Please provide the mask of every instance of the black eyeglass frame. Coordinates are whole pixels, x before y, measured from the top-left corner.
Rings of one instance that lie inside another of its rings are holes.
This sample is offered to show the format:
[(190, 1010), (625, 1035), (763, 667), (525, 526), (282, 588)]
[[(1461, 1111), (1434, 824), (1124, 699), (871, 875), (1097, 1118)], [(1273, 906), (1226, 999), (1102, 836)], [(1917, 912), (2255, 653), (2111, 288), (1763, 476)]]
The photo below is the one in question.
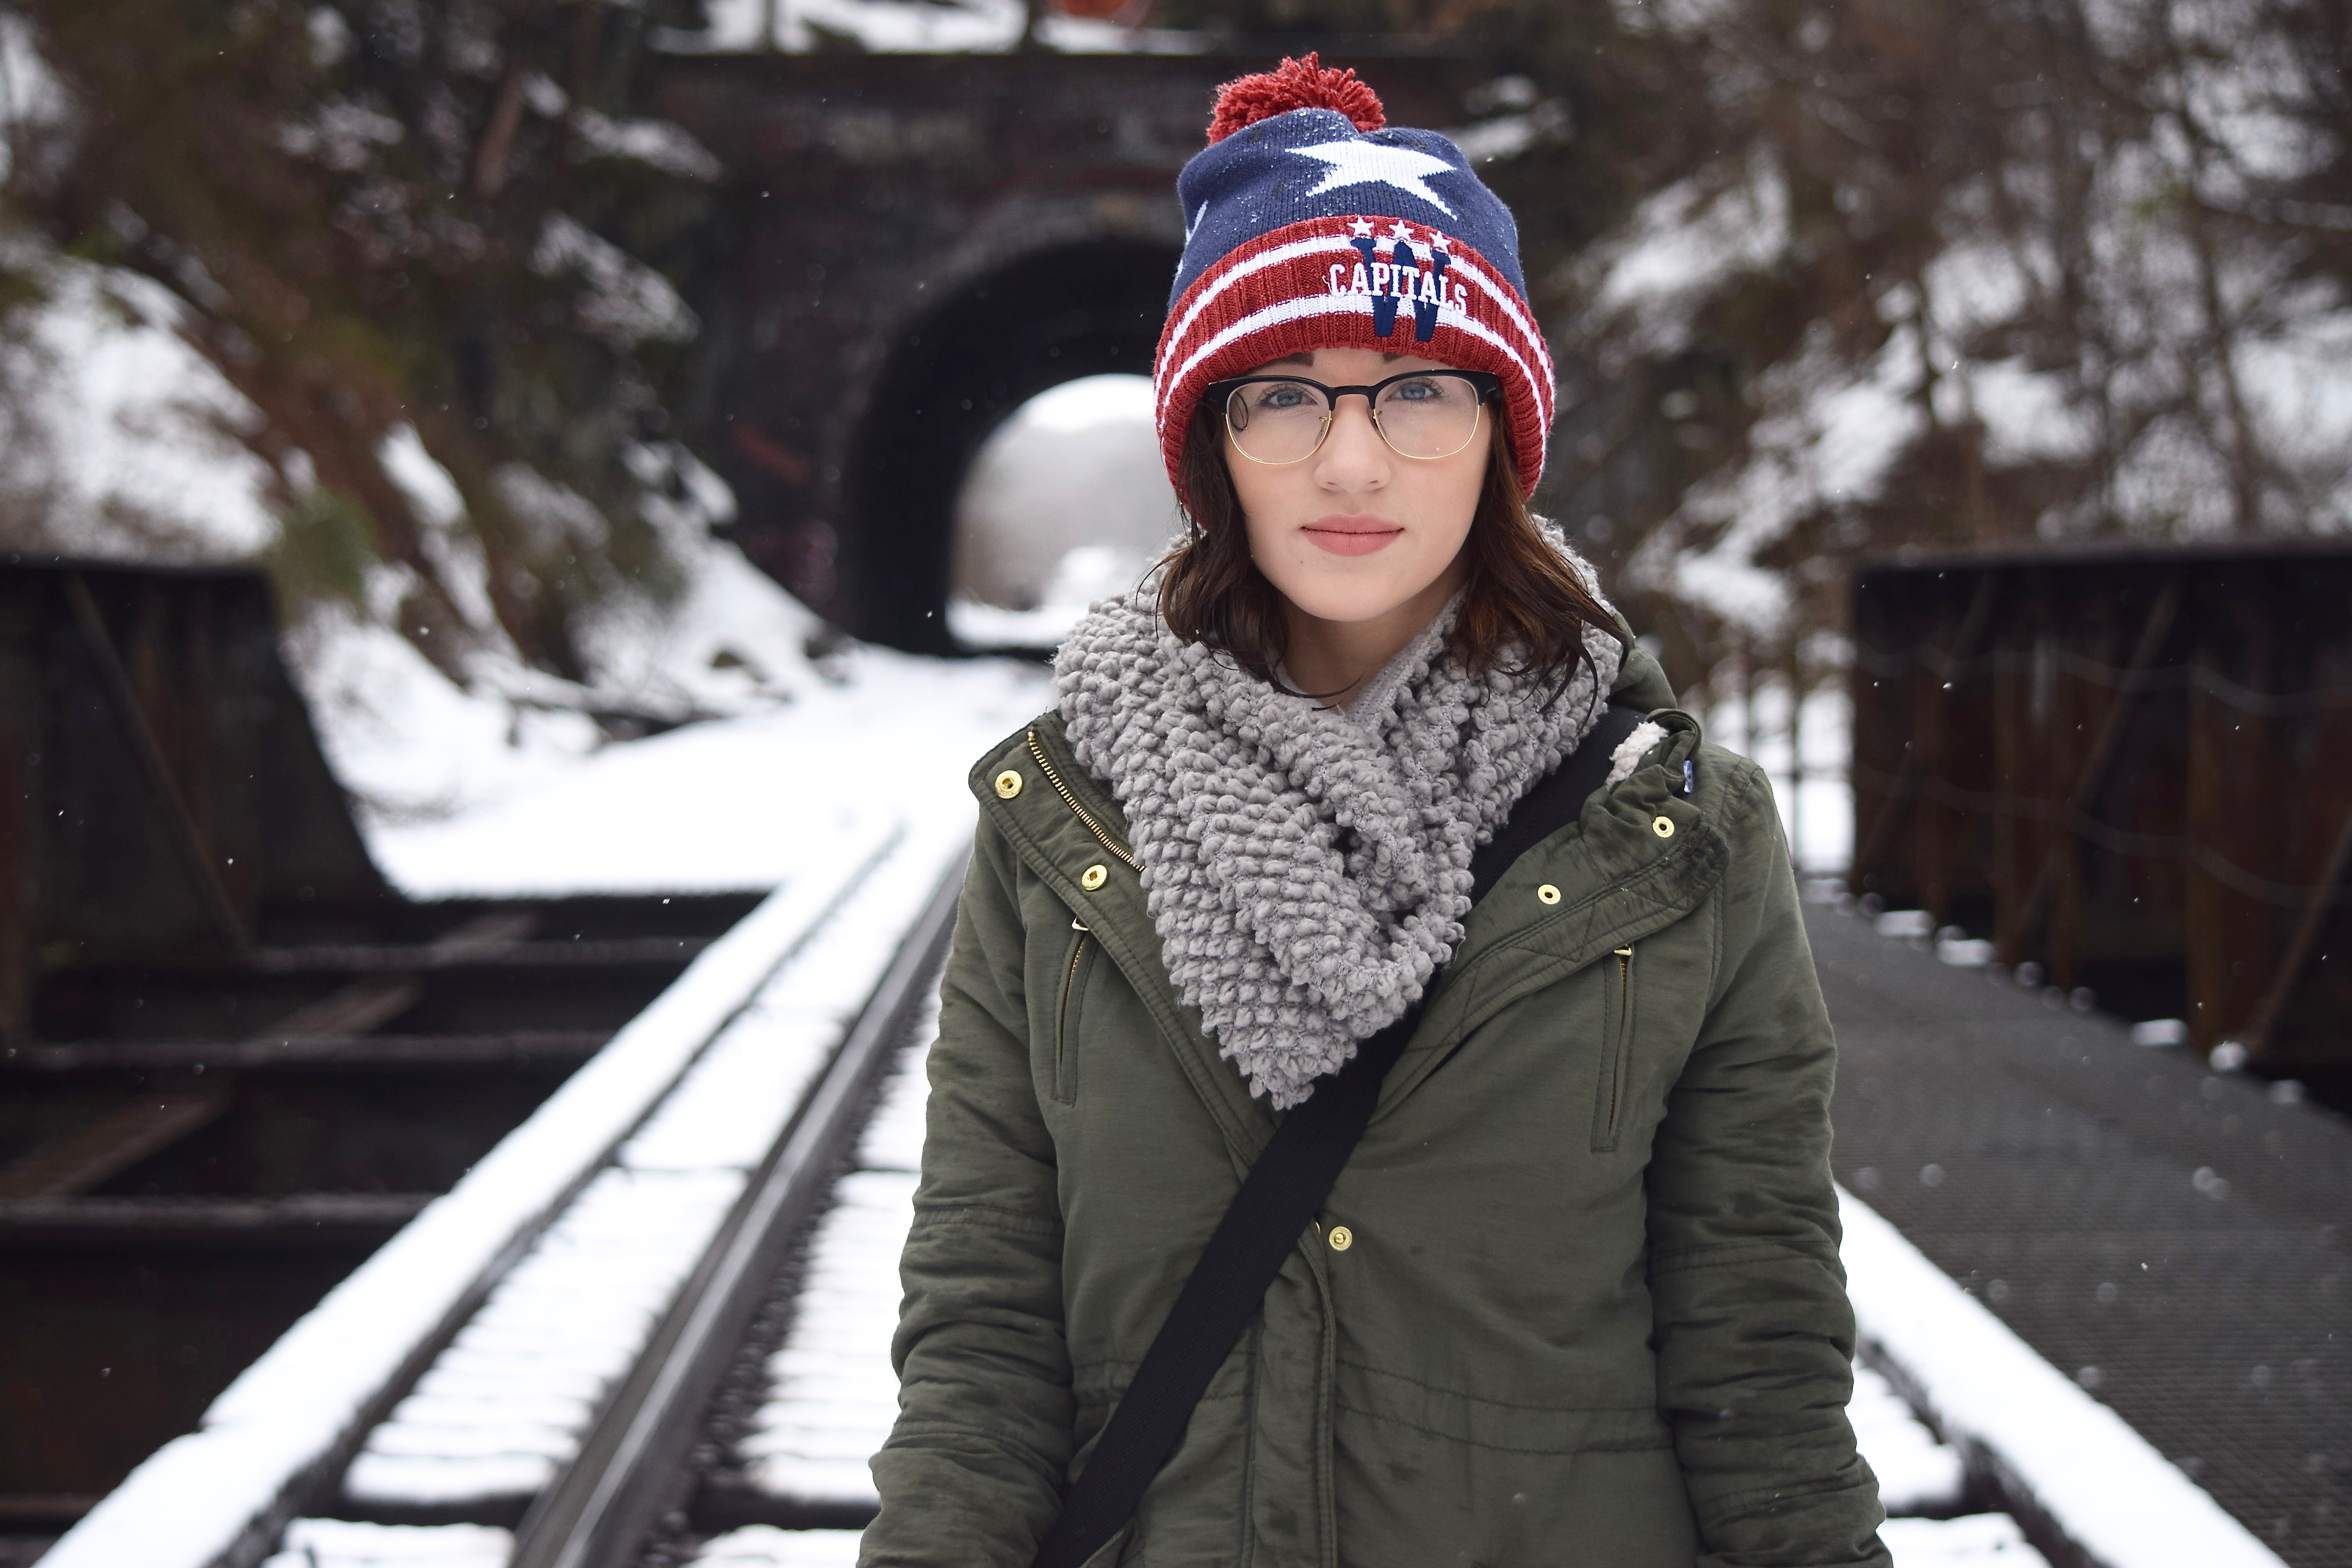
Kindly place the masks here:
[[(1298, 375), (1255, 375), (1230, 378), (1209, 384), (1200, 395), (1203, 404), (1213, 398), (1229, 439), (1244, 458), (1263, 466), (1286, 466), (1306, 460), (1318, 452), (1336, 420), (1338, 399), (1348, 395), (1363, 395), (1376, 433), (1391, 452), (1409, 460), (1437, 461), (1457, 455), (1475, 438), (1476, 424), (1462, 446), (1452, 452), (1426, 458), (1396, 449), (1380, 425), (1376, 395), (1390, 385), (1407, 381), (1444, 375), (1469, 383), (1477, 393), (1480, 408), (1500, 397), (1503, 381), (1496, 373), (1444, 367), (1399, 373), (1374, 384), (1334, 386)], [(1325, 395), (1327, 409), (1316, 444), (1298, 458), (1276, 461), (1256, 458), (1242, 447), (1232, 424), (1230, 400), (1234, 393), (1245, 385), (1280, 384), (1310, 387)]]

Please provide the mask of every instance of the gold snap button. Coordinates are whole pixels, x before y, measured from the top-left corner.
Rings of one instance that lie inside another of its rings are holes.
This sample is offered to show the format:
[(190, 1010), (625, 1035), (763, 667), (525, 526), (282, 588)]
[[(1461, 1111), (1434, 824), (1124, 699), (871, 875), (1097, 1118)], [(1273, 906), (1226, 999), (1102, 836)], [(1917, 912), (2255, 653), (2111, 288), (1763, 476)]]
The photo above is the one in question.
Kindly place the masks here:
[(1351, 1247), (1354, 1239), (1351, 1229), (1348, 1226), (1340, 1225), (1332, 1226), (1328, 1234), (1328, 1243), (1334, 1251), (1346, 1251)]
[(1022, 790), (1024, 784), (1023, 776), (1018, 771), (1008, 769), (996, 775), (993, 781), (993, 786), (1000, 798), (1010, 799), (1017, 795)]
[(1086, 868), (1080, 879), (1082, 888), (1089, 891), (1099, 889), (1108, 879), (1108, 870), (1104, 865), (1097, 864)]
[(1654, 834), (1662, 839), (1670, 838), (1675, 831), (1675, 824), (1670, 817), (1662, 815), (1653, 818), (1652, 827)]
[(1537, 896), (1539, 901), (1547, 905), (1555, 905), (1559, 902), (1561, 896), (1559, 889), (1556, 886), (1545, 883), (1537, 889)]

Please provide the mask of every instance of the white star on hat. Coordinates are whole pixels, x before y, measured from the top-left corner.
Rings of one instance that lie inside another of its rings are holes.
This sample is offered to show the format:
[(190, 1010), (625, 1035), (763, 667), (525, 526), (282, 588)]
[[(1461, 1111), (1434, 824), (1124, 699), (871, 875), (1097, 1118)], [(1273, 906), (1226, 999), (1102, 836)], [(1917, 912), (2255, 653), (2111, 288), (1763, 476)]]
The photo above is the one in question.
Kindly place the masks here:
[(1402, 241), (1411, 242), (1412, 238), (1412, 226), (1402, 220), (1398, 218), (1393, 224), (1390, 233), (1390, 237)]
[(1442, 159), (1412, 149), (1352, 139), (1287, 150), (1328, 165), (1318, 184), (1306, 195), (1312, 196), (1337, 189), (1363, 184), (1385, 184), (1428, 203), (1451, 217), (1459, 215), (1423, 182), (1434, 174), (1459, 172)]
[(1359, 217), (1351, 221), (1349, 226), (1351, 233), (1358, 237), (1369, 237), (1374, 233), (1374, 226), (1368, 220)]

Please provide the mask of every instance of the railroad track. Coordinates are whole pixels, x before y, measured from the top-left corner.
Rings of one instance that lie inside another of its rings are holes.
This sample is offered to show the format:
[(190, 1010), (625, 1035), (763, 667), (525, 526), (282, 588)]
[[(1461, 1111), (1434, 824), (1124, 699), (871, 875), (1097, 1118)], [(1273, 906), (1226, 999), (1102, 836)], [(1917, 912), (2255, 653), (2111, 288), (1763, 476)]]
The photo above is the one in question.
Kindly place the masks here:
[[(483, 1303), (361, 1444), (341, 1479), (287, 1531), (278, 1558), (304, 1568), (367, 1563), (375, 1551), (445, 1547), (457, 1562), (528, 1568), (621, 1568), (703, 1523), (714, 1400), (732, 1372), (739, 1391), (789, 1322), (813, 1232), (828, 1211), (887, 1080), (928, 1018), (961, 881), (959, 873), (938, 884), (908, 931), (893, 934), (854, 907), (835, 914), (798, 962), (777, 974), (672, 1094), (486, 1293)], [(723, 1102), (777, 1041), (775, 1018), (838, 1016), (805, 993), (856, 970), (878, 948), (890, 961), (743, 1183), (719, 1175), (743, 1154), (728, 1143)]]
[[(833, 881), (803, 889), (798, 911), (767, 906), (712, 950), (722, 971), (688, 1031), (694, 1040), (533, 1221), (516, 1229), (446, 1312), (382, 1331), (408, 1343), (372, 1348), (385, 1372), (309, 1457), (211, 1522), (212, 1538), (151, 1552), (136, 1530), (236, 1457), (233, 1408), (222, 1453), (163, 1477), (61, 1547), (55, 1568), (848, 1568), (877, 1501), (865, 1464), (897, 1414), (887, 1349), (898, 1310), (897, 1256), (911, 1215), (936, 991), (961, 872), (940, 879), (941, 840), (845, 849)], [(1949, 1445), (1919, 1416), (1933, 1394), (1860, 1368), (1853, 1419), (1885, 1496), (1897, 1568), (2089, 1568), (2097, 1563), (1967, 1437)]]
[(618, 1568), (639, 1558), (647, 1537), (676, 1516), (710, 1458), (693, 1463), (720, 1379), (737, 1363), (758, 1307), (777, 1296), (774, 1280), (793, 1247), (820, 1217), (875, 1106), (884, 1074), (909, 1047), (947, 950), (961, 876), (941, 884), (789, 1131), (713, 1238), (657, 1332), (588, 1432), (578, 1458), (534, 1503), (517, 1529), (511, 1568)]
[[(925, 1052), (936, 1026), (936, 977), (951, 918), (950, 883), (922, 914), (791, 1127), (703, 1250), (563, 1463), (527, 1497), (501, 1471), (494, 1423), (480, 1420), (499, 1398), (510, 1415), (533, 1394), (530, 1371), (494, 1364), (501, 1335), (481, 1331), (465, 1351), (445, 1356), (366, 1442), (346, 1475), (331, 1517), (307, 1517), (290, 1526), (269, 1568), (360, 1568), (442, 1545), (450, 1568), (847, 1568), (877, 1503), (866, 1465), (897, 1412), (887, 1352), (898, 1307), (897, 1254), (908, 1222), (921, 1145)], [(2020, 1568), (2038, 1563), (2015, 1523), (1883, 1378), (1864, 1369), (1854, 1411), (1918, 1563), (1964, 1562), (1979, 1553)], [(424, 1448), (463, 1449), (467, 1424), (487, 1441), (470, 1453), (423, 1454)]]

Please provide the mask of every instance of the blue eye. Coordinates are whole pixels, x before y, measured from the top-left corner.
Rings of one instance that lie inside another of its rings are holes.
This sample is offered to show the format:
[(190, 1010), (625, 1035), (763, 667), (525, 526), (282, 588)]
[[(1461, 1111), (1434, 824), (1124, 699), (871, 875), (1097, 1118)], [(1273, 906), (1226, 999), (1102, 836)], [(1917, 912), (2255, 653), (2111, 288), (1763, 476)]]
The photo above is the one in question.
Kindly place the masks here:
[(1306, 389), (1294, 384), (1283, 383), (1265, 387), (1256, 400), (1257, 406), (1270, 410), (1281, 410), (1297, 408), (1305, 405), (1308, 400)]

